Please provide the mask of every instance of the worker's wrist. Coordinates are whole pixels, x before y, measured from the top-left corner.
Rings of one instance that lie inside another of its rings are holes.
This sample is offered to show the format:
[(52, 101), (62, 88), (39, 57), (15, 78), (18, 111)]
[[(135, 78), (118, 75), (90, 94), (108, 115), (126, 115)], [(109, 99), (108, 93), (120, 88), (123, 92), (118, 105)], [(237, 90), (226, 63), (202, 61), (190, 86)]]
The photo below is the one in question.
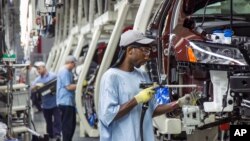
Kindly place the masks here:
[(136, 99), (137, 104), (141, 103), (141, 101), (140, 96), (139, 98), (137, 94), (136, 96), (134, 96), (135, 101)]
[(170, 104), (172, 108), (176, 108), (180, 107), (178, 99), (177, 101), (171, 102), (171, 104)]

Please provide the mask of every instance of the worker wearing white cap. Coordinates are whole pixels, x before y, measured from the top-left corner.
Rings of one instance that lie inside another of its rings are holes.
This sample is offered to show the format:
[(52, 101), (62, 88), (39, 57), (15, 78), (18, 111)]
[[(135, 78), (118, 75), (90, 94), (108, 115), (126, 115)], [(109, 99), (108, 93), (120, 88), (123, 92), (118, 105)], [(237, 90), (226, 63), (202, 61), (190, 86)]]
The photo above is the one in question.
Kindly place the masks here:
[[(168, 105), (158, 105), (153, 97), (154, 91), (154, 86), (144, 89), (139, 88), (140, 83), (147, 83), (151, 82), (147, 73), (138, 68), (147, 62), (149, 58), (151, 51), (152, 44), (154, 43), (154, 39), (147, 38), (143, 33), (133, 30), (129, 30), (121, 35), (120, 43), (119, 45), (121, 49), (119, 57), (116, 63), (113, 68), (108, 69), (103, 75), (100, 84), (99, 111), (99, 119), (100, 141), (142, 141), (142, 134), (145, 141), (153, 141), (154, 137), (152, 120), (153, 116), (156, 116), (171, 111), (180, 106), (188, 102), (186, 97), (182, 97), (176, 102), (169, 103)], [(148, 103), (148, 108), (146, 111), (143, 121), (143, 133), (140, 133), (140, 126), (142, 107), (142, 103)]]
[[(48, 134), (51, 139), (53, 138), (57, 140), (55, 141), (60, 141), (61, 131), (61, 117), (59, 109), (57, 106), (56, 101), (56, 97), (55, 92), (50, 92), (52, 93), (42, 94), (41, 95), (41, 101), (42, 101), (41, 105), (43, 113), (46, 123), (46, 130)], [(47, 83), (55, 79), (56, 79), (56, 74), (52, 72), (49, 72), (47, 71), (45, 63), (41, 61), (37, 62), (33, 65), (37, 68), (37, 72), (41, 75), (37, 77), (32, 84), (31, 89), (34, 89), (38, 87), (42, 87)], [(37, 95), (34, 93), (32, 93), (32, 95)]]

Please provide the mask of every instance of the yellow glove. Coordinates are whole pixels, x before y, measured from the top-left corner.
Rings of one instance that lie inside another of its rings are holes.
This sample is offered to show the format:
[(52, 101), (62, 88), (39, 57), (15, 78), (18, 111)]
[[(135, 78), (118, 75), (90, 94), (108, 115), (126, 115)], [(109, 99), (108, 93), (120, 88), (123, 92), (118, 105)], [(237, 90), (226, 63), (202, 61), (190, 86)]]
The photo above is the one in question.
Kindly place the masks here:
[(156, 87), (154, 86), (141, 90), (136, 96), (134, 96), (138, 104), (140, 103), (144, 103), (149, 101), (153, 96), (155, 92), (153, 89)]
[(201, 97), (202, 92), (200, 91), (195, 90), (190, 93), (191, 99), (190, 104), (192, 105), (196, 105), (197, 103), (197, 99), (198, 101)]
[(88, 85), (88, 81), (86, 80), (84, 80), (82, 84), (83, 88), (84, 87)]

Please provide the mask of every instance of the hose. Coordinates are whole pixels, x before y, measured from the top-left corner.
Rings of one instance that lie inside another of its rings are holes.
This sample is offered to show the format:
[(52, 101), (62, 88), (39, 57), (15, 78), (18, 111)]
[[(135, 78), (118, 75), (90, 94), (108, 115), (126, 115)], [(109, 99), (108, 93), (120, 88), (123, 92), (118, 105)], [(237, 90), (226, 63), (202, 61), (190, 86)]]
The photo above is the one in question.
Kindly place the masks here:
[(140, 122), (140, 131), (141, 141), (144, 141), (143, 134), (143, 123), (146, 111), (147, 111), (148, 107), (148, 102), (146, 103), (144, 103), (142, 107), (141, 117)]

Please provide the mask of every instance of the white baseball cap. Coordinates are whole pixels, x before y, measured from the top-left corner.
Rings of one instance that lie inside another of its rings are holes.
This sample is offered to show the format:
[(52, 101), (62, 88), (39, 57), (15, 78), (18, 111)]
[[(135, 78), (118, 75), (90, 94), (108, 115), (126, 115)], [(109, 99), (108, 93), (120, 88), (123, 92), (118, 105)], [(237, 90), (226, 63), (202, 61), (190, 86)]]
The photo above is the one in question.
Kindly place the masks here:
[(46, 64), (42, 61), (37, 61), (39, 62), (35, 62), (34, 66), (38, 67), (42, 66), (46, 66)]
[(125, 32), (121, 35), (121, 37), (119, 45), (121, 47), (125, 47), (133, 43), (137, 43), (145, 45), (153, 43), (156, 40), (149, 38), (147, 38), (142, 32), (135, 30), (129, 30)]

